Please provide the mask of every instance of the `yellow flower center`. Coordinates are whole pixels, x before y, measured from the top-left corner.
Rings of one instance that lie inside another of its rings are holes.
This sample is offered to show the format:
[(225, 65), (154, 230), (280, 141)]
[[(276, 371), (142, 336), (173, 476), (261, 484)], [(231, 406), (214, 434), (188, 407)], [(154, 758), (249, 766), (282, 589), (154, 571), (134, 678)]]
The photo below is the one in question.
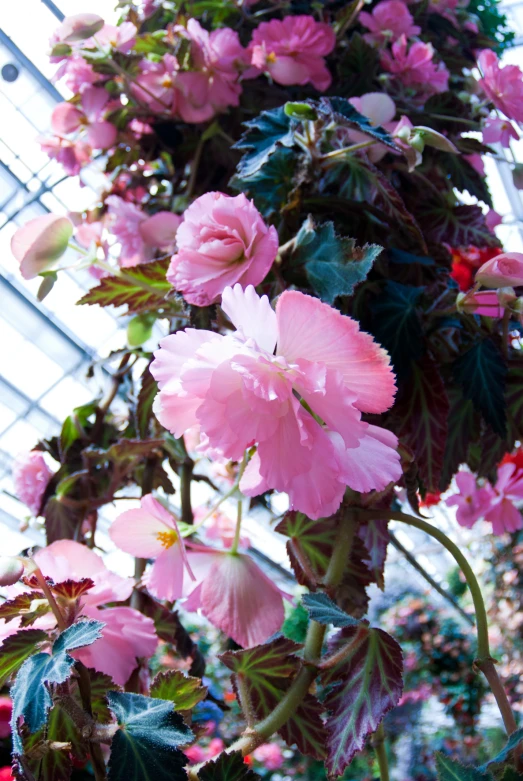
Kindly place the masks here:
[(271, 63), (272, 64), (276, 62), (277, 58), (275, 53), (273, 52), (270, 53), (266, 55), (266, 59), (267, 63)]
[(165, 549), (169, 548), (176, 543), (177, 539), (177, 534), (175, 530), (166, 531), (158, 532), (156, 536), (158, 540)]
[(161, 82), (161, 86), (165, 88), (170, 88), (173, 86), (173, 82), (170, 76), (171, 75), (165, 74)]

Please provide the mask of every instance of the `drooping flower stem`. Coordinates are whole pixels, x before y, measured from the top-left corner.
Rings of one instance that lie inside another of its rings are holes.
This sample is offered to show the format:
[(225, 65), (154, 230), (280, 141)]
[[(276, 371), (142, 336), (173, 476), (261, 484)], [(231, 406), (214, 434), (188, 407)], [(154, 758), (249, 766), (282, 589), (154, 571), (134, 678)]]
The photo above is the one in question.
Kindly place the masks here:
[(237, 553), (238, 548), (240, 539), (242, 519), (242, 499), (238, 499), (237, 506), (237, 518), (234, 537), (231, 548), (231, 553), (233, 554)]
[(374, 734), (371, 741), (375, 752), (378, 763), (380, 776), (380, 781), (389, 781), (390, 778), (389, 773), (388, 760), (386, 750), (384, 726), (383, 728), (383, 721)]
[[(304, 648), (304, 664), (285, 695), (270, 714), (247, 730), (239, 739), (226, 749), (226, 753), (241, 750), (244, 756), (249, 754), (260, 745), (265, 742), (291, 718), (307, 693), (318, 672), (316, 664), (320, 656), (327, 626), (310, 620)], [(323, 586), (332, 588), (338, 586), (342, 578), (351, 551), (356, 529), (356, 521), (342, 510), (337, 536), (330, 561), (323, 582)], [(189, 781), (197, 781), (200, 765), (196, 765), (188, 771)]]
[(516, 730), (517, 726), (507, 695), (495, 667), (495, 660), (491, 657), (489, 643), (487, 614), (483, 597), (478, 581), (468, 561), (457, 545), (438, 529), (420, 518), (400, 512), (373, 510), (358, 510), (358, 517), (365, 519), (387, 519), (399, 521), (419, 529), (440, 542), (454, 558), (464, 575), (472, 597), (476, 616), (478, 656), (474, 664), (486, 677), (499, 708), (506, 730), (509, 735)]

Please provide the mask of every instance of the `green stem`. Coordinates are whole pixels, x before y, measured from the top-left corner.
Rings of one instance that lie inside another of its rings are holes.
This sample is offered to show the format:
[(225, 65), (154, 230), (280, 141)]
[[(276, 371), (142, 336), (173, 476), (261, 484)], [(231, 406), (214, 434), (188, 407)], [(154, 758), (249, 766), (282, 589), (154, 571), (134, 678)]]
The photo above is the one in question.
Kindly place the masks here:
[(377, 142), (374, 140), (368, 140), (370, 141), (361, 142), (350, 146), (335, 150), (324, 155), (322, 155), (322, 161), (334, 159), (345, 156), (359, 150), (364, 149), (371, 146)]
[(382, 722), (374, 734), (372, 741), (378, 763), (380, 776), (380, 781), (389, 781), (390, 777), (389, 775), (388, 760), (386, 751), (384, 727)]
[(454, 558), (465, 576), (473, 601), (476, 617), (478, 657), (475, 661), (475, 666), (482, 671), (488, 681), (500, 711), (507, 733), (511, 734), (516, 728), (516, 723), (508, 697), (500, 679), (490, 652), (488, 633), (488, 623), (487, 614), (483, 597), (478, 581), (468, 561), (458, 546), (436, 527), (419, 518), (401, 512), (387, 511), (358, 510), (358, 517), (362, 519), (377, 519), (381, 518), (399, 521), (419, 529), (440, 542)]
[(242, 519), (242, 499), (238, 499), (237, 506), (237, 518), (234, 537), (230, 550), (231, 554), (236, 554), (238, 550), (240, 538)]
[(180, 492), (181, 514), (181, 520), (188, 525), (192, 525), (194, 518), (191, 500), (191, 487), (194, 464), (193, 460), (188, 455), (180, 467)]
[[(75, 664), (75, 668), (78, 674), (78, 685), (83, 707), (87, 714), (92, 717), (91, 683), (89, 673), (87, 669), (82, 662), (78, 661)], [(105, 762), (101, 747), (98, 743), (89, 740), (89, 750), (95, 781), (104, 781), (107, 777)]]
[(48, 602), (57, 622), (58, 627), (62, 632), (67, 628), (67, 624), (55, 599), (48, 585), (42, 572), (33, 559), (30, 559), (35, 566), (33, 573)]
[(213, 506), (206, 514), (205, 516), (194, 525), (194, 530), (201, 526), (215, 513), (222, 503), (235, 494), (239, 489), (239, 484), (248, 462), (248, 456), (246, 451), (239, 468), (237, 478), (234, 484)]
[[(316, 662), (320, 656), (327, 626), (310, 620), (304, 648), (304, 664), (284, 696), (270, 714), (251, 728), (246, 730), (243, 736), (226, 749), (226, 754), (240, 750), (245, 756), (266, 741), (288, 721), (304, 698), (318, 673)], [(342, 514), (335, 544), (323, 583), (325, 587), (335, 588), (341, 581), (351, 551), (356, 529), (356, 522), (346, 514)], [(198, 764), (188, 772), (190, 781), (197, 781), (199, 768)]]

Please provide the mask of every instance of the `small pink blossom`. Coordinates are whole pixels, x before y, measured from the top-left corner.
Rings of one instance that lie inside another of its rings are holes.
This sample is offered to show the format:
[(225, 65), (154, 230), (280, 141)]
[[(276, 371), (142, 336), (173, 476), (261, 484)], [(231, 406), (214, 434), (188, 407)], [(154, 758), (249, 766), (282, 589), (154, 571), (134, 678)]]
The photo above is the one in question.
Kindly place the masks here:
[(347, 485), (358, 491), (381, 490), (401, 476), (396, 437), (386, 430), (361, 421), (361, 412), (382, 412), (391, 407), (396, 389), (387, 353), (368, 335), (360, 331), (357, 322), (314, 298), (295, 291), (285, 291), (279, 299), (274, 313), (266, 296), (260, 298), (251, 285), (244, 291), (240, 285), (223, 290), (222, 308), (238, 331), (224, 336), (210, 331), (188, 329), (163, 338), (150, 370), (160, 386), (154, 408), (159, 421), (177, 437), (199, 424), (202, 437), (214, 456), (239, 461), (247, 448), (258, 445), (239, 486), (245, 495), (254, 496), (271, 489), (288, 493), (292, 507), (315, 519), (331, 515), (339, 507)]
[(111, 233), (115, 236), (121, 247), (118, 263), (123, 267), (130, 267), (151, 260), (153, 256), (153, 249), (146, 245), (139, 231), (139, 227), (147, 218), (147, 214), (141, 210), (138, 206), (115, 195), (111, 195), (104, 201), (108, 207), (108, 223)]
[(172, 258), (166, 277), (176, 290), (180, 291), (188, 302), (200, 306), (206, 306), (216, 301), (226, 287), (239, 283), (244, 287), (261, 283), (270, 269), (278, 251), (278, 237), (275, 227), (267, 227), (256, 207), (243, 194), (233, 197), (217, 192), (209, 192), (195, 200), (184, 213), (184, 219), (178, 230), (177, 237), (178, 252)]
[(50, 479), (54, 474), (47, 464), (42, 452), (36, 450), (25, 453), (21, 453), (17, 456), (13, 465), (12, 473), (14, 489), (17, 496), (31, 511), (37, 517), (40, 513), (42, 499)]
[(501, 67), (496, 53), (488, 48), (480, 52), (478, 59), (478, 64), (483, 77), (478, 81), (487, 96), (497, 108), (501, 110), (508, 118), (523, 123), (523, 73), (517, 65), (508, 65)]
[(117, 26), (108, 24), (104, 24), (102, 28), (96, 35), (96, 43), (93, 42), (94, 46), (97, 43), (103, 47), (109, 47), (121, 52), (126, 53), (132, 49), (135, 43), (137, 31), (136, 26), (130, 22), (124, 22)]
[(184, 610), (193, 611), (200, 609), (205, 617), (214, 625), (243, 647), (247, 647), (265, 642), (273, 634), (280, 629), (284, 619), (283, 594), (247, 554), (219, 551), (199, 546), (193, 551), (189, 545), (189, 560), (199, 582), (198, 586), (192, 591), (184, 605)]
[(519, 135), (515, 127), (511, 122), (495, 117), (489, 117), (486, 121), (482, 132), (483, 138), (483, 142), (486, 144), (500, 143), (505, 148), (510, 148), (510, 139), (519, 140)]
[(284, 757), (281, 747), (276, 743), (265, 743), (256, 748), (253, 753), (254, 759), (261, 764), (268, 770), (278, 770), (284, 765)]
[(520, 510), (515, 506), (515, 502), (521, 505), (523, 498), (523, 471), (514, 463), (504, 463), (498, 469), (498, 477), (493, 489), (494, 495), (490, 508), (485, 514), (485, 519), (492, 523), (492, 532), (497, 535), (507, 532), (514, 532), (523, 528), (523, 517)]
[[(231, 548), (235, 535), (236, 522), (223, 513), (219, 511), (214, 511), (205, 524), (205, 537), (209, 540), (214, 542), (219, 541), (224, 548)], [(207, 508), (203, 507), (195, 510), (195, 521), (197, 522), (208, 514)], [(250, 545), (250, 541), (248, 537), (242, 536), (239, 541), (240, 547), (247, 549)]]
[(475, 279), (485, 287), (498, 288), (523, 286), (523, 253), (512, 252), (500, 254), (483, 264), (476, 273)]
[(424, 43), (417, 40), (408, 47), (407, 38), (403, 35), (393, 44), (391, 53), (384, 51), (381, 55), (381, 61), (384, 68), (391, 73), (399, 78), (406, 87), (411, 87), (425, 94), (430, 94), (444, 92), (448, 87), (449, 74), (443, 62), (437, 64), (433, 61), (434, 49), (430, 43)]
[(89, 86), (99, 81), (104, 79), (104, 76), (95, 72), (92, 66), (79, 54), (73, 52), (73, 54), (63, 60), (60, 66), (54, 76), (53, 81), (63, 80), (66, 86), (74, 93), (80, 93)]
[(471, 528), (480, 518), (484, 517), (491, 505), (492, 493), (490, 486), (479, 488), (477, 486), (475, 477), (470, 473), (462, 471), (456, 475), (456, 482), (459, 492), (453, 495), (446, 500), (447, 506), (457, 506), (456, 517), (459, 524), (464, 527)]
[[(155, 652), (158, 641), (152, 619), (129, 607), (101, 607), (106, 603), (128, 600), (133, 590), (133, 579), (123, 578), (107, 569), (100, 556), (85, 546), (70, 540), (60, 540), (35, 553), (34, 557), (43, 574), (57, 582), (72, 579), (91, 578), (96, 585), (81, 598), (81, 616), (101, 621), (106, 624), (102, 631), (102, 637), (90, 646), (76, 651), (72, 654), (86, 665), (111, 676), (117, 684), (124, 685), (137, 665), (137, 657), (149, 657)], [(49, 624), (49, 615), (44, 619)]]
[(173, 249), (176, 239), (178, 229), (183, 219), (179, 215), (166, 211), (160, 211), (140, 222), (138, 229), (141, 236), (146, 245), (168, 251)]
[(154, 563), (144, 574), (143, 581), (151, 594), (159, 599), (164, 599), (172, 602), (181, 597), (184, 592), (184, 582), (195, 579), (188, 562), (184, 543), (175, 518), (150, 493), (141, 499), (140, 508), (129, 510), (119, 515), (112, 524), (109, 531), (110, 537), (117, 547), (133, 556), (141, 558), (154, 558)]
[(78, 140), (75, 141), (57, 136), (49, 138), (38, 138), (42, 150), (52, 159), (56, 159), (62, 166), (66, 174), (73, 176), (78, 175), (83, 167), (90, 163), (92, 158), (92, 150), (88, 143)]
[(151, 111), (162, 114), (175, 114), (177, 109), (177, 93), (174, 88), (178, 65), (176, 57), (170, 54), (165, 54), (159, 62), (155, 62), (145, 59), (139, 63), (140, 72), (132, 86), (132, 92), (139, 101), (146, 104)]
[(104, 21), (100, 16), (90, 13), (81, 13), (65, 17), (60, 25), (56, 30), (53, 37), (55, 41), (66, 43), (75, 43), (79, 41), (83, 41), (94, 35), (102, 29), (104, 25)]
[(107, 149), (115, 143), (117, 136), (117, 130), (115, 126), (104, 119), (105, 110), (110, 96), (104, 88), (96, 87), (88, 87), (81, 93), (81, 109), (70, 103), (66, 102), (58, 104), (53, 111), (51, 119), (52, 130), (60, 137), (74, 133), (85, 127), (87, 132), (87, 140), (92, 149)]
[(421, 28), (413, 23), (413, 18), (403, 0), (383, 0), (376, 5), (371, 13), (363, 11), (358, 18), (361, 24), (371, 32), (364, 35), (364, 39), (371, 43), (384, 44), (395, 41), (404, 34), (407, 38), (419, 35)]
[(333, 51), (336, 41), (335, 33), (328, 24), (318, 22), (310, 15), (287, 16), (283, 20), (273, 19), (268, 22), (262, 22), (253, 32), (250, 48), (253, 66), (269, 74), (275, 82), (286, 86), (312, 84), (318, 91), (325, 91), (331, 84), (331, 75), (323, 58)]
[(483, 291), (464, 294), (460, 294), (463, 296), (457, 303), (457, 308), (461, 311), (483, 316), (486, 316), (498, 319), (502, 318), (504, 314), (504, 308), (500, 303), (497, 293), (497, 291)]

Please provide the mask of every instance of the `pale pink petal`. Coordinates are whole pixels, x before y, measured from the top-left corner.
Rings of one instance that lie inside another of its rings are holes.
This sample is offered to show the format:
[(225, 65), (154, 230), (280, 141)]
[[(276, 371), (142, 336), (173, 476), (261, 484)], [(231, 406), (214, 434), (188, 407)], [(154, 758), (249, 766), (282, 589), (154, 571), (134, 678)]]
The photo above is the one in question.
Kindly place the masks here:
[(297, 389), (316, 415), (331, 429), (341, 434), (347, 447), (357, 447), (360, 439), (363, 434), (361, 423), (361, 413), (355, 408), (354, 404), (357, 400), (356, 396), (347, 390), (343, 381), (343, 377), (340, 372), (329, 369), (326, 374), (324, 387), (312, 393), (301, 387), (298, 381), (296, 385)]
[(503, 498), (500, 502), (494, 505), (485, 515), (485, 519), (492, 523), (493, 534), (500, 535), (507, 532), (514, 532), (523, 528), (523, 518), (520, 512), (508, 498)]
[(150, 593), (155, 597), (162, 600), (174, 601), (182, 597), (183, 593), (184, 571), (184, 563), (181, 545), (177, 542), (169, 548), (162, 550), (151, 567), (146, 572), (142, 580)]
[(277, 353), (285, 357), (289, 363), (302, 359), (323, 364), (342, 373), (345, 385), (357, 398), (355, 406), (362, 411), (375, 413), (384, 411), (392, 405), (395, 393), (395, 384), (388, 354), (373, 339), (370, 335), (360, 331), (357, 321), (342, 315), (338, 311), (316, 299), (294, 291), (285, 291), (278, 300), (276, 311), (279, 332)]
[(73, 232), (73, 226), (68, 218), (52, 214), (48, 214), (29, 221), (15, 232), (11, 240), (11, 250), (14, 256), (20, 263), (20, 268), (22, 275), (25, 279), (31, 279), (54, 265), (56, 261), (64, 254)]
[(88, 128), (87, 133), (88, 142), (89, 142), (93, 149), (108, 149), (115, 144), (118, 132), (116, 127), (111, 123), (107, 121), (93, 122)]
[(145, 243), (153, 247), (164, 248), (170, 247), (175, 243), (177, 231), (182, 219), (179, 215), (165, 211), (160, 211), (143, 221), (139, 226), (140, 233)]
[(253, 338), (259, 347), (273, 354), (277, 339), (277, 326), (276, 315), (270, 304), (267, 296), (259, 296), (251, 284), (244, 290), (240, 284), (236, 284), (233, 288), (227, 286), (222, 294), (221, 306), (243, 339)]
[(142, 558), (151, 558), (159, 555), (165, 550), (158, 535), (168, 531), (166, 524), (152, 515), (144, 507), (128, 510), (119, 515), (113, 522), (109, 530), (109, 536), (116, 546), (122, 550), (134, 556)]
[(366, 427), (366, 434), (360, 440), (358, 447), (341, 450), (334, 434), (333, 440), (337, 446), (341, 465), (343, 469), (342, 478), (351, 489), (365, 493), (372, 490), (382, 491), (389, 483), (399, 480), (402, 475), (400, 457), (397, 451), (398, 439), (392, 432), (382, 428), (366, 424), (360, 424)]
[(61, 102), (54, 109), (51, 116), (51, 127), (54, 133), (60, 136), (69, 134), (79, 129), (82, 118), (82, 113), (77, 107), (70, 103), (66, 102)]

